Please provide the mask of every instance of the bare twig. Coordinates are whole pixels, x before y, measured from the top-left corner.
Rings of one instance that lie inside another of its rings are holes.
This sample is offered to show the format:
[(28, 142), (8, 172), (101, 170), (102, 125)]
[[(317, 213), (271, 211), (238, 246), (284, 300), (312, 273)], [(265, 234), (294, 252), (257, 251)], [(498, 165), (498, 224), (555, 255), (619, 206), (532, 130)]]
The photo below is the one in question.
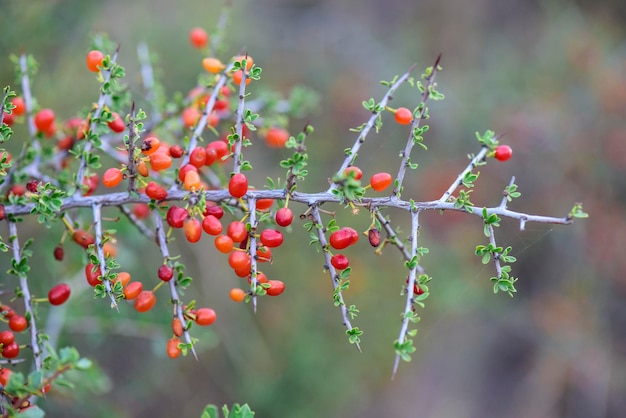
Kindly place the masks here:
[(96, 250), (103, 282), (106, 292), (110, 299), (112, 307), (120, 311), (115, 298), (112, 292), (111, 283), (110, 281), (106, 279), (107, 274), (106, 267), (106, 260), (103, 248), (103, 241), (102, 218), (101, 211), (102, 205), (98, 202), (91, 204), (94, 222)]

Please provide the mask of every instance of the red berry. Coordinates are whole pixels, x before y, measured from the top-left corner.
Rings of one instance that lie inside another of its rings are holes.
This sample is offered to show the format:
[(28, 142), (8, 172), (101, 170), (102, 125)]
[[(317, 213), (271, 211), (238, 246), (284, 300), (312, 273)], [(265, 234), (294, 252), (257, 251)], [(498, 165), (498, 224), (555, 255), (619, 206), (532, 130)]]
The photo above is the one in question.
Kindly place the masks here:
[(195, 313), (196, 317), (196, 324), (203, 326), (208, 326), (214, 323), (216, 319), (216, 314), (214, 310), (210, 308), (198, 308)]
[(280, 246), (283, 242), (284, 238), (282, 233), (280, 231), (273, 229), (266, 229), (261, 232), (260, 236), (260, 240), (263, 245), (272, 248)]
[(90, 234), (83, 230), (78, 229), (80, 230), (75, 230), (72, 236), (74, 242), (75, 242), (82, 247), (86, 249), (91, 245), (95, 243), (95, 238)]
[(189, 38), (191, 45), (195, 48), (201, 49), (207, 45), (209, 38), (208, 34), (204, 29), (197, 27), (192, 28), (189, 34)]
[(194, 243), (198, 242), (201, 238), (202, 234), (202, 230), (201, 223), (198, 219), (194, 218), (188, 218), (184, 223), (184, 233), (186, 238), (189, 242)]
[(206, 149), (202, 147), (197, 147), (192, 150), (192, 151), (189, 158), (189, 163), (197, 168), (200, 168), (205, 165), (206, 161)]
[(370, 184), (373, 189), (378, 192), (382, 191), (388, 187), (392, 183), (393, 179), (390, 173), (382, 172), (381, 173), (377, 173), (373, 175), (370, 179)]
[(49, 130), (53, 125), (55, 120), (55, 116), (54, 112), (50, 109), (44, 108), (37, 113), (34, 118), (34, 123), (36, 127), (39, 132), (45, 132)]
[(27, 327), (28, 323), (25, 317), (17, 314), (12, 316), (9, 320), (8, 324), (9, 328), (15, 332), (20, 332), (24, 331)]
[(120, 115), (115, 112), (112, 113), (113, 117), (113, 120), (109, 122), (108, 123), (109, 128), (114, 132), (116, 133), (120, 133), (124, 131), (126, 127)]
[(98, 284), (102, 283), (101, 273), (101, 269), (99, 267), (95, 269), (95, 265), (89, 262), (85, 268), (85, 274), (87, 282), (93, 287), (97, 285)]
[(0, 344), (4, 345), (8, 345), (14, 341), (14, 333), (8, 330), (7, 330), (0, 332)]
[(286, 143), (289, 139), (289, 132), (284, 129), (277, 127), (270, 127), (265, 136), (265, 140), (268, 146), (274, 148), (280, 148), (284, 147)]
[(184, 150), (181, 146), (177, 145), (174, 145), (170, 147), (169, 151), (172, 158), (180, 158), (184, 154)]
[(9, 359), (10, 359), (14, 358), (18, 356), (20, 351), (19, 346), (14, 340), (13, 342), (3, 347), (1, 353), (2, 353), (2, 357)]
[(272, 296), (277, 296), (283, 293), (284, 291), (285, 286), (283, 282), (279, 280), (269, 280), (270, 288), (266, 289), (267, 295)]
[(64, 257), (64, 250), (61, 244), (60, 244), (55, 247), (53, 252), (54, 258), (58, 261), (62, 261)]
[(191, 164), (187, 164), (180, 168), (178, 173), (178, 177), (180, 181), (184, 181), (185, 177), (188, 172), (193, 171), (198, 172), (198, 168)]
[(166, 352), (168, 356), (168, 357), (173, 359), (178, 357), (181, 355), (182, 351), (178, 346), (181, 342), (178, 338), (170, 338), (167, 342), (166, 348)]
[(335, 249), (340, 250), (346, 248), (351, 245), (358, 241), (358, 233), (353, 229), (348, 227), (344, 227), (334, 232), (330, 235), (329, 241), (331, 246)]
[(372, 247), (378, 247), (380, 244), (381, 239), (380, 235), (380, 231), (376, 228), (371, 228), (368, 232), (368, 238), (369, 242)]
[(215, 150), (216, 154), (216, 161), (222, 162), (224, 157), (228, 155), (229, 153), (228, 145), (225, 141), (219, 140), (218, 140), (210, 142), (207, 146), (207, 148), (211, 148)]
[(237, 173), (230, 178), (228, 186), (229, 192), (233, 197), (237, 198), (241, 198), (247, 193), (248, 189), (248, 181), (245, 175), (241, 173)]
[(216, 217), (212, 215), (207, 215), (209, 216), (205, 216), (202, 222), (202, 227), (205, 232), (210, 235), (218, 235), (222, 233), (223, 228), (221, 222)]
[(39, 181), (35, 180), (31, 180), (27, 182), (26, 186), (26, 190), (27, 190), (32, 193), (36, 193), (37, 191), (38, 186), (40, 183)]
[(172, 331), (175, 336), (179, 337), (183, 335), (184, 331), (182, 323), (179, 318), (173, 318), (171, 325)]
[(150, 182), (146, 187), (145, 192), (146, 195), (152, 199), (159, 200), (164, 200), (167, 196), (167, 192), (165, 188), (154, 182)]
[(206, 216), (212, 215), (219, 220), (223, 217), (224, 213), (223, 207), (216, 205), (212, 202), (207, 202), (207, 204), (204, 212), (203, 215)]
[(339, 270), (343, 270), (347, 268), (349, 265), (349, 261), (347, 257), (345, 255), (341, 254), (335, 254), (331, 259), (331, 263), (333, 267)]
[(288, 226), (292, 223), (293, 219), (293, 215), (292, 210), (286, 207), (284, 207), (279, 209), (276, 213), (275, 217), (276, 223), (280, 226), (284, 227)]
[(173, 268), (168, 265), (164, 264), (159, 267), (158, 272), (158, 276), (160, 280), (165, 281), (170, 281), (173, 277), (174, 273)]
[(15, 116), (19, 116), (25, 113), (25, 103), (23, 98), (21, 97), (13, 97), (15, 98), (11, 99), (11, 103), (15, 106), (12, 111), (12, 112)]
[(244, 223), (240, 221), (233, 221), (228, 225), (226, 234), (231, 238), (233, 242), (241, 242), (246, 239), (248, 233), (246, 227)]
[(258, 199), (256, 202), (256, 209), (259, 211), (265, 211), (269, 209), (273, 205), (274, 201), (275, 200), (271, 199), (267, 198), (268, 199)]
[(358, 167), (354, 166), (349, 166), (351, 167), (347, 167), (344, 171), (344, 175), (347, 176), (352, 175), (355, 180), (359, 180), (361, 179), (363, 174), (362, 170)]
[(168, 210), (166, 216), (166, 220), (169, 225), (173, 228), (182, 228), (186, 219), (187, 219), (189, 215), (187, 209), (173, 205)]
[(66, 283), (62, 283), (57, 285), (50, 290), (48, 294), (48, 299), (51, 305), (57, 306), (65, 303), (68, 299), (70, 295), (71, 291), (70, 287)]
[(229, 255), (228, 262), (232, 269), (237, 270), (242, 270), (246, 268), (251, 262), (250, 257), (246, 252), (238, 250), (232, 251)]
[(144, 219), (148, 217), (150, 213), (150, 206), (144, 203), (138, 203), (132, 206), (132, 213), (139, 219)]
[(210, 166), (217, 161), (218, 155), (216, 149), (212, 147), (207, 146), (205, 149), (206, 155), (205, 164), (206, 166)]
[(411, 123), (411, 122), (413, 118), (412, 112), (408, 109), (404, 107), (400, 107), (395, 111), (394, 116), (395, 119), (397, 123), (405, 125)]
[(2, 368), (1, 370), (0, 368), (0, 384), (3, 386), (7, 386), (9, 380), (12, 372), (11, 369), (6, 368)]
[(512, 156), (512, 150), (510, 146), (506, 145), (500, 145), (496, 147), (494, 156), (497, 160), (502, 162), (505, 161), (509, 160)]
[(100, 51), (96, 50), (92, 50), (87, 54), (86, 59), (86, 64), (88, 69), (92, 72), (96, 72), (100, 71), (98, 67), (102, 66), (102, 63), (104, 58), (104, 54)]
[(139, 293), (136, 298), (134, 304), (135, 309), (139, 312), (145, 312), (149, 311), (153, 307), (156, 302), (156, 297), (153, 291), (148, 291), (144, 290)]

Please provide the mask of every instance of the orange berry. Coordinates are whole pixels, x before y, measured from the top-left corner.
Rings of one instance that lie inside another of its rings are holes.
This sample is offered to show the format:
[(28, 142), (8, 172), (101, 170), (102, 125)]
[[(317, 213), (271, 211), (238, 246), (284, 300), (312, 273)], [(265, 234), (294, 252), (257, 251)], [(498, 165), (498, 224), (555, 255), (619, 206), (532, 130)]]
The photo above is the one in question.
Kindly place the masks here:
[(142, 160), (141, 160), (137, 163), (136, 167), (137, 171), (140, 175), (144, 177), (148, 177), (149, 173), (149, 171), (146, 162)]
[(198, 190), (201, 188), (201, 184), (200, 177), (198, 172), (193, 170), (189, 170), (185, 175), (184, 182), (183, 182), (185, 189), (193, 192)]
[(181, 115), (182, 121), (184, 125), (189, 128), (195, 127), (199, 120), (201, 116), (201, 112), (197, 108), (193, 107), (188, 107), (183, 110)]
[(22, 97), (13, 97), (15, 98), (11, 99), (11, 103), (15, 106), (12, 111), (12, 112), (15, 116), (19, 116), (25, 113), (25, 103)]
[(232, 288), (229, 293), (229, 297), (235, 302), (243, 302), (245, 299), (246, 295), (245, 291), (239, 288)]
[[(238, 86), (240, 85), (243, 78), (243, 74), (242, 70), (239, 70), (232, 73), (232, 79), (234, 84)], [(246, 78), (246, 85), (248, 85), (251, 81), (251, 79), (250, 78)]]
[(104, 54), (100, 51), (96, 50), (92, 50), (87, 54), (86, 59), (86, 64), (88, 69), (92, 72), (98, 72), (101, 70), (97, 67), (101, 67), (104, 59)]
[(139, 312), (145, 312), (149, 311), (153, 307), (156, 302), (156, 297), (153, 291), (147, 291), (143, 290), (136, 296), (134, 304), (135, 309)]
[(249, 71), (254, 63), (254, 61), (252, 57), (248, 55), (241, 55), (243, 56), (239, 56), (235, 57), (234, 62), (238, 62), (242, 63), (245, 58), (246, 61), (246, 70)]
[(219, 59), (211, 57), (207, 57), (202, 60), (202, 64), (205, 70), (210, 73), (216, 74), (222, 72), (225, 68), (225, 66)]
[(131, 279), (131, 275), (127, 272), (119, 272), (116, 277), (113, 281), (113, 283), (120, 282), (124, 288), (125, 287), (129, 284), (129, 283)]
[(144, 139), (141, 146), (141, 150), (144, 155), (149, 156), (156, 152), (160, 147), (160, 141), (157, 137), (151, 136)]
[(226, 235), (218, 235), (215, 239), (215, 245), (218, 250), (222, 253), (229, 253), (233, 250), (234, 244), (232, 238)]
[(173, 359), (178, 357), (181, 355), (182, 351), (178, 346), (181, 342), (178, 338), (170, 338), (167, 343), (166, 348), (167, 356)]
[(168, 169), (172, 164), (172, 160), (171, 156), (161, 153), (155, 153), (150, 156), (150, 162), (152, 169), (156, 171), (160, 171)]
[(51, 109), (45, 108), (37, 113), (34, 118), (34, 123), (38, 131), (44, 133), (50, 130), (54, 123), (55, 117), (54, 113)]
[(405, 125), (411, 123), (411, 122), (413, 118), (412, 112), (408, 109), (404, 107), (399, 107), (394, 113), (394, 117), (397, 123)]
[(173, 318), (171, 325), (172, 331), (175, 336), (179, 337), (183, 335), (184, 331), (182, 323), (179, 318)]
[(143, 287), (142, 283), (138, 281), (133, 281), (135, 282), (131, 282), (126, 286), (125, 286), (123, 291), (124, 295), (127, 300), (132, 300), (138, 297), (138, 295), (142, 292), (143, 288)]
[(267, 132), (265, 136), (265, 140), (268, 146), (274, 148), (280, 148), (284, 147), (289, 138), (289, 132), (284, 129), (277, 127), (271, 127)]
[(192, 28), (189, 34), (189, 38), (191, 45), (195, 48), (200, 49), (204, 47), (208, 44), (209, 38), (207, 33), (204, 29), (197, 27)]
[(196, 312), (196, 323), (202, 326), (206, 326), (210, 325), (214, 323), (216, 319), (216, 314), (214, 310), (210, 308), (199, 308)]
[(377, 173), (373, 175), (370, 179), (370, 184), (373, 189), (378, 192), (382, 191), (388, 187), (392, 183), (393, 179), (390, 173), (382, 172), (381, 173)]
[(105, 257), (113, 257), (113, 258), (117, 256), (117, 247), (110, 241), (108, 241), (103, 244), (103, 250)]
[(106, 170), (102, 177), (102, 183), (105, 187), (110, 188), (116, 187), (120, 184), (123, 179), (123, 174), (119, 168), (112, 167)]

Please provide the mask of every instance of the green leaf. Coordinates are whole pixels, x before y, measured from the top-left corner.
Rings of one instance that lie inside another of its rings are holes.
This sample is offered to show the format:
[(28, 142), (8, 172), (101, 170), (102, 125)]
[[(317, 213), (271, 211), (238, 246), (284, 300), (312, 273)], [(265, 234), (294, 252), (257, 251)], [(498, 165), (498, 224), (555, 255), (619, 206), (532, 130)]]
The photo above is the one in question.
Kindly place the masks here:
[(219, 418), (219, 411), (216, 405), (208, 404), (204, 409), (202, 413), (201, 418)]

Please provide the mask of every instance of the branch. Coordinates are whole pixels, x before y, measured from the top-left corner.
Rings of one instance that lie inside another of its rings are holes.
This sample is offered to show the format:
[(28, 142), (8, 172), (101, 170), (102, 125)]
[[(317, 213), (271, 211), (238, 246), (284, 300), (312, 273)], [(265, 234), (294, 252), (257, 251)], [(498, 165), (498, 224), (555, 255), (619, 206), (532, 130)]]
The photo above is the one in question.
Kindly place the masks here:
[(106, 266), (106, 261), (103, 248), (103, 238), (101, 209), (102, 205), (96, 202), (92, 204), (92, 208), (95, 230), (95, 242), (97, 254), (101, 271), (102, 279), (107, 295), (110, 297), (112, 306), (119, 311), (119, 308), (112, 292), (111, 283), (110, 281), (106, 279), (107, 275)]

